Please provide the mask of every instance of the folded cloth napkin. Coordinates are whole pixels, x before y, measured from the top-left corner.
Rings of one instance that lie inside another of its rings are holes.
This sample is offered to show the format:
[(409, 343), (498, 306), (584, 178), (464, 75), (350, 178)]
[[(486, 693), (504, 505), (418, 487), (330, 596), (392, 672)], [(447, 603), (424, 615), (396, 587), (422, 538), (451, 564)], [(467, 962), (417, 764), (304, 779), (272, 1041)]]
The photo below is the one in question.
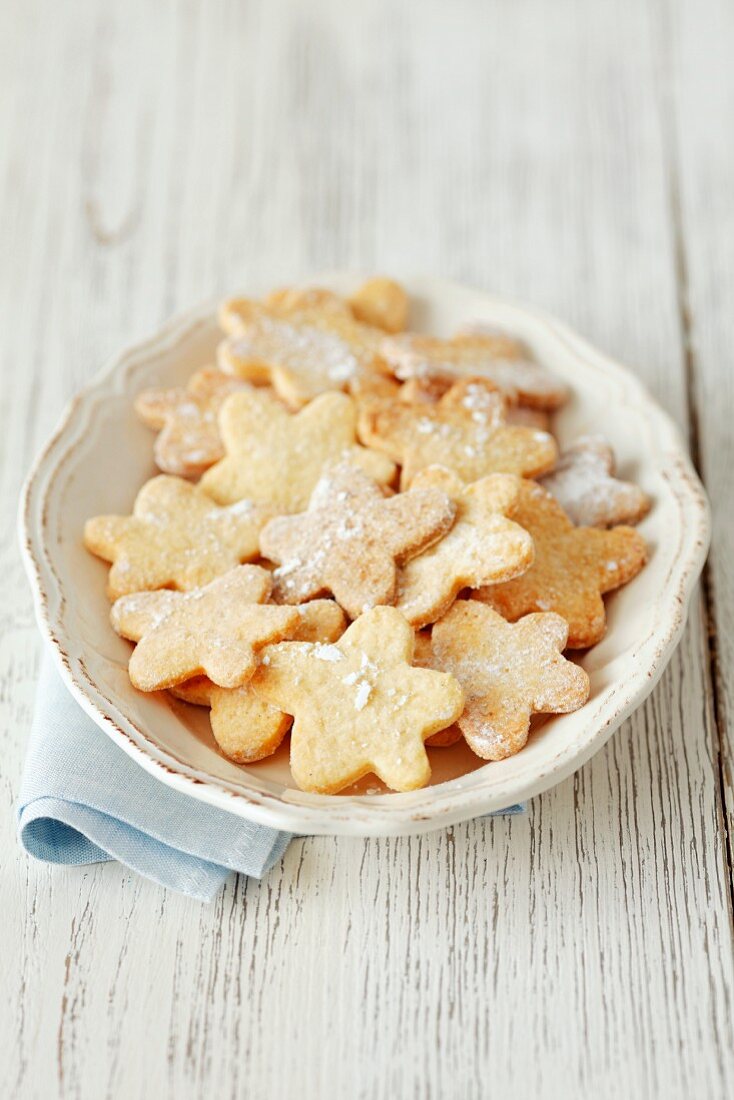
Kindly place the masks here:
[[(136, 872), (161, 884), (202, 900), (211, 900), (233, 870), (260, 879), (283, 855), (293, 835), (250, 822), (174, 790), (152, 777), (100, 730), (66, 690), (48, 654), (44, 658), (37, 694), (35, 713), (18, 804), (19, 841), (30, 855), (47, 862), (80, 865), (116, 859)], [(513, 806), (502, 813), (522, 813), (523, 806)]]

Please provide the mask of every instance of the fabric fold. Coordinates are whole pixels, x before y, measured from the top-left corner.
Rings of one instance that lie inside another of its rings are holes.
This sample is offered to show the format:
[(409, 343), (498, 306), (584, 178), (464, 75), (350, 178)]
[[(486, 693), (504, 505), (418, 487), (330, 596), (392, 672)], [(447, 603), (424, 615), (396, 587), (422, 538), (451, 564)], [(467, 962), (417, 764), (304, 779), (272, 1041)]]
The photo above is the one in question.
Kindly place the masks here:
[[(171, 788), (154, 778), (112, 741), (81, 708), (63, 684), (49, 654), (45, 654), (37, 691), (36, 706), (17, 809), (19, 841), (31, 857), (54, 864), (79, 865), (116, 860), (148, 879), (206, 902), (213, 898), (233, 871), (260, 879), (283, 857), (293, 835), (243, 819)], [(523, 806), (513, 806), (502, 813), (522, 813)]]
[(251, 822), (173, 790), (150, 775), (101, 731), (67, 691), (49, 657), (45, 655), (38, 687), (36, 706), (18, 804), (18, 826), (21, 845), (35, 858), (59, 864), (85, 864), (115, 859), (155, 882), (205, 900), (213, 897), (233, 870), (259, 879), (283, 856), (292, 835)]

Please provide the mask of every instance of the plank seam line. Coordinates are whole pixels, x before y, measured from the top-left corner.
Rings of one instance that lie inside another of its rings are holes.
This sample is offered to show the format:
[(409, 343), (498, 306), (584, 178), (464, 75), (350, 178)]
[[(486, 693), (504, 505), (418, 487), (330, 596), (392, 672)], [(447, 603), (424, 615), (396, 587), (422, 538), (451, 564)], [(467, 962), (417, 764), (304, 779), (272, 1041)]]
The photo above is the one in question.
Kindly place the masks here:
[[(689, 426), (689, 448), (694, 466), (705, 485), (704, 466), (701, 445), (701, 421), (696, 380), (698, 365), (693, 336), (694, 324), (690, 296), (688, 253), (686, 245), (680, 181), (680, 162), (676, 128), (677, 117), (675, 96), (666, 90), (672, 79), (670, 60), (672, 48), (670, 28), (664, 14), (661, 18), (664, 27), (659, 98), (659, 108), (663, 153), (668, 183), (668, 199), (674, 257), (677, 313), (682, 347), (686, 404)], [(724, 764), (725, 759), (726, 715), (722, 696), (714, 580), (707, 558), (701, 577), (707, 663), (713, 721), (716, 737), (715, 745), (718, 794), (718, 811), (723, 838), (728, 870), (727, 880), (730, 927), (734, 928), (734, 846), (727, 815), (727, 788)]]

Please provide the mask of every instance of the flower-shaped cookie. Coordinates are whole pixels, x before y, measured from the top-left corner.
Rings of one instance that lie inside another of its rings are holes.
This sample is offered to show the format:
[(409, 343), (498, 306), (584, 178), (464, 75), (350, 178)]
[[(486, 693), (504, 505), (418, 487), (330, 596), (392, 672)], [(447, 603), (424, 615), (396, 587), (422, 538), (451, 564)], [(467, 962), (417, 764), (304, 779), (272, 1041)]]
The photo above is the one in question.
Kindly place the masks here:
[(127, 593), (168, 587), (187, 590), (203, 585), (240, 563), (254, 559), (259, 553), (259, 531), (277, 510), (271, 507), (242, 500), (230, 507), (217, 507), (210, 497), (188, 482), (176, 477), (161, 475), (147, 482), (139, 492), (131, 516), (107, 515), (88, 519), (84, 531), (85, 546), (94, 554), (113, 563), (108, 580), (108, 595), (113, 599)]
[(220, 429), (227, 456), (207, 471), (200, 482), (200, 487), (219, 503), (231, 503), (244, 498), (270, 503), (278, 510), (294, 512), (304, 509), (316, 484), (325, 468), (346, 459), (353, 462), (380, 483), (389, 483), (394, 475), (394, 465), (385, 456), (356, 444), (356, 409), (353, 401), (344, 393), (323, 394), (295, 415), (289, 413), (278, 401), (263, 391), (255, 390), (230, 396), (220, 412)]
[(396, 605), (414, 627), (424, 626), (440, 617), (464, 587), (474, 588), (507, 580), (525, 571), (533, 561), (533, 543), (527, 532), (504, 515), (517, 501), (520, 484), (515, 476), (504, 474), (493, 474), (466, 486), (453, 471), (435, 465), (419, 472), (411, 484), (411, 490), (434, 488), (444, 491), (457, 505), (457, 517), (448, 535), (406, 563), (399, 575)]
[(402, 379), (418, 376), (483, 377), (494, 383), (510, 397), (526, 405), (544, 409), (556, 409), (567, 399), (567, 387), (547, 369), (529, 359), (522, 345), (510, 338), (501, 334), (486, 332), (469, 334), (461, 334), (449, 339), (406, 333), (384, 340), (382, 347), (382, 354), (397, 376)]
[(367, 444), (383, 451), (402, 465), (401, 487), (409, 485), (417, 472), (428, 465), (440, 464), (453, 470), (465, 480), (472, 481), (491, 473), (501, 472), (530, 477), (546, 472), (554, 464), (557, 454), (556, 441), (547, 433), (505, 423), (505, 402), (501, 395), (472, 378), (457, 382), (435, 405), (393, 402), (369, 405), (361, 411), (359, 422), (360, 438)]
[[(249, 682), (235, 688), (223, 688), (214, 684), (204, 676), (172, 688), (171, 693), (178, 698), (197, 705), (209, 706), (212, 732), (222, 752), (236, 763), (251, 763), (272, 755), (278, 748), (291, 725), (291, 716), (262, 700), (254, 691)], [(343, 633), (346, 626), (346, 619), (340, 607), (332, 600), (315, 600), (298, 607), (299, 622), (292, 635), (294, 640), (327, 643), (336, 641)]]
[(531, 715), (537, 713), (568, 713), (582, 706), (589, 696), (589, 680), (585, 671), (562, 656), (568, 633), (567, 623), (555, 613), (529, 614), (515, 623), (509, 623), (489, 607), (475, 600), (459, 600), (434, 627), (431, 636), (431, 667), (452, 673), (463, 687), (466, 699), (464, 711), (458, 720), (458, 726), (471, 749), (485, 760), (500, 760), (517, 753), (527, 742)]
[(281, 398), (293, 408), (299, 408), (320, 394), (335, 390), (346, 390), (364, 374), (387, 371), (380, 353), (380, 344), (385, 334), (335, 311), (311, 310), (285, 316), (264, 310), (242, 322), (236, 333), (221, 344), (218, 351), (218, 363), (223, 371), (251, 382), (269, 381)]
[(191, 478), (198, 477), (224, 454), (218, 427), (218, 412), (223, 402), (231, 393), (248, 388), (248, 384), (212, 368), (203, 368), (192, 376), (186, 388), (151, 389), (140, 392), (135, 402), (135, 409), (142, 421), (159, 432), (154, 449), (156, 465), (164, 472)]
[(606, 618), (602, 596), (626, 583), (638, 573), (646, 561), (646, 543), (634, 528), (621, 526), (608, 530), (574, 526), (561, 507), (549, 492), (534, 482), (522, 482), (517, 503), (510, 513), (513, 520), (525, 528), (532, 536), (535, 548), (535, 562), (524, 574), (510, 581), (478, 590), (475, 595), (510, 621), (515, 621), (530, 612), (554, 611), (567, 621), (569, 628), (568, 647), (583, 648), (593, 645), (603, 637), (606, 629)]
[(274, 575), (274, 597), (284, 602), (299, 603), (330, 591), (352, 619), (378, 604), (391, 604), (395, 601), (397, 573), (396, 563), (405, 561), (449, 531), (456, 512), (456, 506), (442, 490), (433, 487), (410, 491), (386, 498), (376, 484), (357, 468), (344, 463), (329, 471), (316, 486), (307, 511), (298, 515), (284, 516), (268, 524), (260, 534), (261, 554), (279, 564)]
[(252, 680), (252, 687), (263, 700), (295, 716), (291, 736), (291, 772), (300, 789), (334, 794), (372, 772), (394, 790), (407, 791), (427, 784), (431, 767), (423, 744), (427, 738), (455, 721), (463, 709), (463, 693), (457, 681), (449, 674), (411, 667), (415, 635), (403, 617), (395, 608), (377, 607), (358, 618), (336, 644), (283, 643), (269, 648)]
[(612, 448), (602, 435), (587, 435), (579, 438), (561, 453), (553, 470), (538, 480), (556, 498), (573, 522), (579, 525), (606, 527), (622, 524), (633, 524), (639, 522), (649, 510), (650, 502), (645, 493), (634, 484), (615, 478), (615, 460)]
[(232, 688), (246, 682), (255, 670), (258, 652), (265, 646), (291, 635), (298, 627), (299, 617), (294, 608), (265, 604), (270, 592), (271, 578), (267, 571), (257, 566), (238, 566), (204, 587), (184, 593), (170, 591), (138, 592), (118, 598), (111, 610), (112, 625), (120, 635), (138, 643), (130, 658), (129, 673), (132, 684), (145, 692), (171, 687), (195, 676), (205, 675), (217, 685)]

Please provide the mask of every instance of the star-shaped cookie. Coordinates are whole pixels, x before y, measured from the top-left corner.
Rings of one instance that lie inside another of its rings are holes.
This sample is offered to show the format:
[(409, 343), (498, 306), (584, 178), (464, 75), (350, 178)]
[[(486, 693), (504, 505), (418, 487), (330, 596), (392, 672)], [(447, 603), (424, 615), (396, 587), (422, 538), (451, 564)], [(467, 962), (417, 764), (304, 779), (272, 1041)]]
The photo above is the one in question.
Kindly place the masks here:
[(135, 400), (135, 410), (143, 422), (158, 432), (154, 448), (155, 464), (164, 472), (190, 478), (197, 478), (224, 454), (218, 427), (218, 412), (223, 402), (231, 393), (248, 388), (248, 384), (212, 368), (203, 368), (192, 376), (186, 388), (151, 389), (141, 392)]
[(503, 472), (529, 477), (544, 473), (552, 467), (557, 456), (557, 448), (552, 436), (545, 432), (505, 424), (505, 401), (501, 395), (474, 379), (458, 381), (435, 405), (388, 402), (371, 404), (361, 411), (359, 421), (360, 438), (369, 445), (385, 452), (402, 466), (401, 487), (409, 485), (417, 472), (426, 466), (437, 464), (450, 468), (466, 481), (473, 481), (490, 473)]
[(358, 468), (343, 463), (326, 473), (315, 488), (307, 511), (298, 515), (284, 516), (268, 524), (260, 534), (261, 554), (279, 565), (274, 574), (274, 599), (296, 604), (330, 591), (352, 619), (378, 604), (392, 604), (396, 598), (397, 562), (403, 562), (449, 531), (457, 508), (443, 490), (431, 487), (385, 497), (379, 487)]
[(387, 372), (379, 347), (385, 334), (336, 311), (313, 309), (287, 315), (266, 310), (254, 313), (250, 320), (243, 320), (235, 334), (224, 341), (218, 349), (218, 364), (223, 371), (251, 382), (269, 381), (279, 396), (293, 408), (299, 408), (320, 394), (335, 390), (346, 390), (364, 374)]
[(346, 459), (356, 464), (377, 481), (386, 484), (392, 480), (395, 471), (393, 463), (384, 455), (356, 444), (356, 407), (347, 395), (339, 393), (322, 394), (295, 415), (289, 413), (278, 401), (263, 391), (255, 390), (230, 396), (220, 411), (220, 430), (227, 455), (204, 474), (199, 487), (220, 503), (231, 503), (244, 498), (272, 504), (277, 511), (298, 512), (307, 506), (311, 493), (325, 468)]
[(538, 480), (556, 498), (573, 522), (579, 525), (606, 527), (622, 524), (635, 524), (649, 512), (650, 502), (646, 494), (636, 485), (616, 478), (614, 452), (602, 435), (588, 435), (580, 437), (561, 453), (553, 470)]
[(132, 684), (143, 691), (153, 691), (173, 686), (195, 676), (205, 675), (218, 686), (233, 688), (245, 683), (255, 671), (258, 653), (265, 646), (292, 634), (298, 627), (299, 617), (294, 608), (265, 604), (270, 592), (271, 578), (267, 571), (257, 566), (238, 566), (204, 587), (184, 593), (170, 591), (138, 592), (118, 598), (111, 610), (112, 625), (120, 635), (138, 643), (130, 658), (129, 673)]
[(108, 595), (113, 599), (127, 593), (169, 587), (185, 591), (203, 585), (240, 563), (254, 559), (259, 555), (259, 530), (276, 512), (276, 508), (243, 500), (229, 507), (217, 507), (209, 496), (183, 479), (162, 475), (147, 482), (139, 492), (131, 516), (110, 515), (95, 517), (87, 521), (84, 531), (85, 546), (94, 554), (113, 563), (108, 580)]
[(432, 466), (420, 471), (411, 484), (411, 490), (432, 488), (442, 490), (457, 506), (456, 520), (448, 534), (405, 564), (399, 573), (396, 606), (416, 629), (440, 618), (463, 588), (474, 588), (507, 580), (525, 571), (533, 561), (533, 541), (524, 529), (507, 518), (505, 514), (517, 501), (520, 480), (508, 474), (493, 474), (467, 485), (454, 473), (444, 467)]
[[(236, 763), (251, 763), (272, 755), (277, 749), (290, 728), (291, 716), (259, 698), (249, 682), (235, 688), (221, 688), (203, 676), (186, 682), (170, 690), (174, 696), (192, 704), (209, 706), (212, 732), (222, 752)], [(316, 600), (298, 607), (299, 622), (292, 636), (294, 640), (327, 643), (336, 641), (342, 634), (346, 626), (346, 617), (334, 600)], [(266, 647), (260, 658), (267, 653)]]
[(411, 667), (415, 635), (403, 616), (394, 608), (377, 607), (358, 618), (335, 645), (289, 642), (270, 647), (251, 682), (259, 697), (294, 716), (291, 738), (291, 770), (296, 784), (303, 790), (334, 794), (371, 772), (396, 791), (408, 791), (427, 784), (431, 768), (424, 746), (425, 739), (455, 721), (463, 709), (463, 693), (457, 681), (449, 674)]
[(523, 347), (519, 342), (502, 334), (487, 331), (460, 334), (448, 339), (411, 333), (406, 333), (384, 340), (381, 353), (396, 375), (402, 379), (418, 376), (482, 377), (491, 381), (513, 399), (529, 406), (552, 410), (563, 404), (567, 397), (567, 386), (546, 368), (532, 361)]
[(554, 611), (567, 621), (569, 628), (568, 647), (585, 648), (599, 641), (606, 631), (606, 618), (602, 596), (628, 582), (640, 571), (647, 557), (645, 540), (633, 528), (621, 526), (608, 530), (574, 526), (552, 495), (536, 482), (522, 482), (517, 503), (511, 511), (511, 518), (529, 532), (535, 545), (535, 562), (524, 574), (510, 581), (478, 590), (474, 595), (512, 622), (531, 612)]
[(475, 600), (459, 600), (432, 629), (430, 667), (452, 673), (464, 688), (466, 703), (457, 725), (471, 749), (485, 760), (500, 760), (517, 753), (527, 742), (531, 715), (537, 713), (568, 713), (582, 706), (589, 696), (589, 680), (585, 671), (562, 656), (567, 641), (568, 627), (564, 619), (553, 613), (530, 614), (511, 624), (489, 607)]

